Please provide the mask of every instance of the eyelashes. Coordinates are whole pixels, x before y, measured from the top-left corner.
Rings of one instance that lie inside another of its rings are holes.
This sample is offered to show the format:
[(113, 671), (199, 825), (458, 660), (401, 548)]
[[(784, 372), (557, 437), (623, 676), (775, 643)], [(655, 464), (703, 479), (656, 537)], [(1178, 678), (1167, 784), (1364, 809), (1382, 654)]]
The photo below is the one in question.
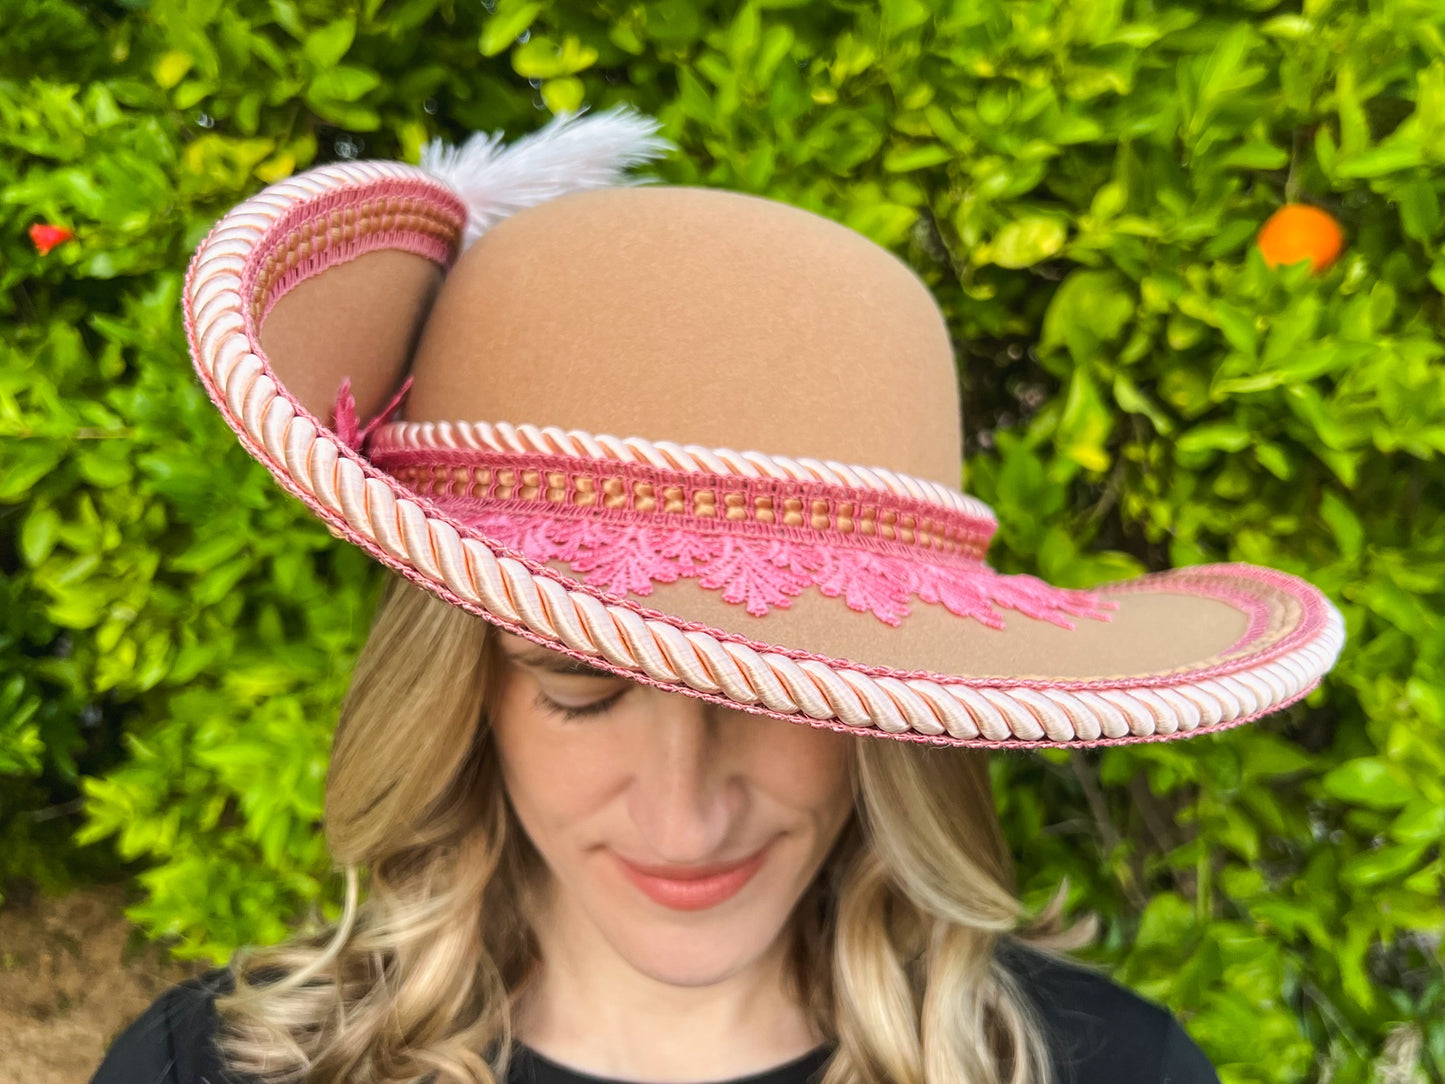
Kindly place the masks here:
[(553, 713), (562, 715), (564, 719), (571, 720), (603, 714), (611, 708), (629, 689), (625, 687), (614, 694), (596, 702), (578, 707), (559, 704), (547, 697), (540, 690), (534, 701), (534, 706)]

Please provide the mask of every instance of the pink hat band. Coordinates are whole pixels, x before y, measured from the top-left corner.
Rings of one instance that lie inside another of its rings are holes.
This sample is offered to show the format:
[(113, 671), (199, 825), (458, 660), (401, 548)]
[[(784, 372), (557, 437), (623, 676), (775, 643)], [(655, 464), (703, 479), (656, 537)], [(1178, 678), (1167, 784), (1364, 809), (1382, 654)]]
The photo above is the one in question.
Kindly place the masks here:
[(1006, 625), (994, 607), (1008, 608), (1071, 630), (1069, 615), (1105, 620), (1117, 605), (1091, 592), (1054, 587), (1032, 576), (999, 576), (982, 560), (998, 524), (987, 504), (940, 485), (885, 470), (798, 461), (721, 449), (666, 447), (643, 440), (481, 423), (387, 423), (407, 390), (406, 385), (379, 415), (353, 436), (354, 405), (346, 382), (337, 396), (338, 431), (376, 466), (447, 515), (535, 561), (556, 561), (612, 597), (652, 594), (653, 584), (692, 579), (757, 617), (784, 607), (810, 586), (896, 628), (916, 598), (999, 629)]

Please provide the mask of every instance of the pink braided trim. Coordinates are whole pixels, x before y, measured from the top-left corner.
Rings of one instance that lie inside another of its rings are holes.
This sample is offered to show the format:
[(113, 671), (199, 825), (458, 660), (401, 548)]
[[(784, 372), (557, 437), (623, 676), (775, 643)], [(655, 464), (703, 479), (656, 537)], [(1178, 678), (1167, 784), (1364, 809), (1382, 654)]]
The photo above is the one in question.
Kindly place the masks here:
[[(1150, 732), (1133, 732), (1105, 737), (1061, 739), (1052, 737), (1037, 739), (968, 737), (912, 732), (886, 733), (888, 739), (931, 745), (943, 748), (981, 748), (995, 750), (1013, 750), (1055, 748), (1096, 748), (1171, 741), (1221, 733), (1277, 713), (1305, 698), (1322, 683), (1318, 677), (1306, 687), (1265, 708), (1233, 718), (1190, 728), (1160, 729)], [(785, 717), (747, 705), (731, 703), (725, 706), (755, 714), (782, 718), (835, 732), (859, 734), (856, 728), (830, 720), (816, 720), (794, 715)], [(1160, 719), (1156, 714), (1150, 721), (1158, 726)], [(713, 697), (703, 696), (705, 700), (714, 701)], [(1043, 722), (1036, 714), (1036, 723)]]

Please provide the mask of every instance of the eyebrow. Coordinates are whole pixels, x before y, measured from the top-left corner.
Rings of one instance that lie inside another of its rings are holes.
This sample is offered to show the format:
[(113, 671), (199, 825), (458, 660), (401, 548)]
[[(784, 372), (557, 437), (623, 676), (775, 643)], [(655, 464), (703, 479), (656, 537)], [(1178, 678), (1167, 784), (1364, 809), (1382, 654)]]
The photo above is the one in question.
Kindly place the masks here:
[(595, 667), (558, 652), (543, 648), (535, 647), (528, 650), (515, 652), (507, 651), (504, 647), (503, 652), (510, 661), (525, 666), (563, 675), (592, 677), (610, 679), (619, 676)]

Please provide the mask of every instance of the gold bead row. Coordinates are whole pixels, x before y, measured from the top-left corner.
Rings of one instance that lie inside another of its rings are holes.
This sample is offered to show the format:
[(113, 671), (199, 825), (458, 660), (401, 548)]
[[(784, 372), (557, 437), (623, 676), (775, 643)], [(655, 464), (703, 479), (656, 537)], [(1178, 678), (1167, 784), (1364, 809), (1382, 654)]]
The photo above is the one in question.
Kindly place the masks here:
[(457, 223), (420, 197), (389, 196), (360, 207), (348, 206), (334, 209), (326, 214), (297, 224), (278, 247), (268, 255), (257, 277), (257, 287), (253, 297), (253, 315), (258, 320), (270, 297), (274, 283), (312, 256), (339, 244), (398, 228), (430, 236), (449, 244), (457, 238)]
[[(967, 539), (956, 526), (911, 513), (848, 500), (809, 499), (717, 491), (701, 487), (690, 494), (680, 485), (661, 485), (615, 477), (574, 476), (569, 504), (576, 508), (630, 509), (645, 513), (656, 512), (782, 525), (873, 536), (950, 552), (981, 553), (980, 541)], [(427, 496), (545, 502), (554, 505), (568, 504), (567, 472), (528, 469), (433, 465), (398, 467), (393, 476), (422, 496)]]

